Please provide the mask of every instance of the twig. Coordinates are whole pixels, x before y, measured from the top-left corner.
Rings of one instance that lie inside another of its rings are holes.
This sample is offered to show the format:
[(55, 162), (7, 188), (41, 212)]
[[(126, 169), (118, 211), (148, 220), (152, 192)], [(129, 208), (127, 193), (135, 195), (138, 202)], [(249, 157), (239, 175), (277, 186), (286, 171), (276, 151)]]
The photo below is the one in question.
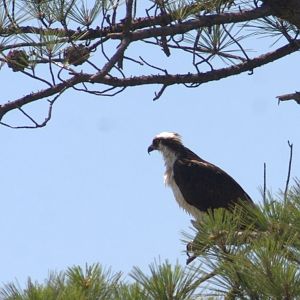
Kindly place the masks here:
[(127, 31), (128, 32), (130, 28), (132, 20), (133, 3), (133, 0), (127, 0), (126, 3), (126, 15), (124, 24), (125, 26), (124, 31)]
[(251, 60), (250, 59), (246, 52), (242, 46), (234, 36), (232, 35), (231, 34), (224, 24), (222, 24), (222, 26), (227, 35), (231, 38), (231, 39), (239, 48), (244, 55), (247, 61)]
[(124, 54), (126, 49), (129, 45), (130, 41), (129, 37), (130, 35), (130, 29), (132, 22), (133, 1), (134, 0), (126, 0), (126, 15), (124, 21), (123, 35), (124, 35), (121, 43), (118, 50), (115, 54), (110, 60), (110, 61), (115, 59), (116, 56), (117, 58), (116, 63), (112, 64), (111, 65), (109, 61), (105, 66), (104, 65), (103, 72), (98, 72), (104, 76), (109, 73), (110, 69), (117, 63), (117, 69), (119, 70), (123, 69), (123, 62)]
[(159, 92), (157, 94), (155, 91), (155, 98), (154, 96), (153, 101), (155, 101), (159, 99), (161, 97), (167, 86), (168, 85), (163, 85)]
[(6, 0), (4, 0), (2, 1), (5, 12), (5, 14), (8, 18), (12, 25), (16, 28), (18, 28), (18, 26), (15, 21), (14, 18), (14, 16), (11, 16), (8, 9), (6, 2)]
[(263, 187), (263, 201), (265, 205), (266, 203), (266, 190), (267, 182), (266, 184), (267, 178), (266, 167), (266, 163), (264, 163), (264, 172)]
[(160, 71), (166, 73), (164, 74), (168, 75), (168, 73), (166, 69), (163, 69), (159, 67), (153, 65), (149, 63), (140, 56), (139, 57), (140, 59), (143, 63), (152, 68)]
[(114, 26), (116, 22), (117, 9), (119, 5), (120, 0), (117, 0), (115, 4), (113, 6), (113, 10), (112, 21), (112, 25)]
[(52, 80), (53, 85), (57, 84), (55, 82), (55, 77), (53, 72), (52, 63), (52, 54), (50, 54), (49, 57), (49, 69)]
[(92, 76), (91, 79), (92, 82), (97, 80), (98, 79), (107, 75), (114, 66), (124, 54), (125, 51), (128, 46), (129, 46), (130, 42), (130, 38), (127, 36), (123, 38), (123, 39), (118, 47), (118, 49), (115, 53), (110, 59), (103, 67), (101, 71)]
[[(170, 48), (173, 48), (179, 50), (181, 50), (197, 55), (199, 54), (197, 52), (208, 54), (212, 52), (211, 51), (205, 48), (200, 47), (195, 45), (193, 47), (176, 44), (177, 45), (168, 44), (169, 49)], [(230, 59), (237, 60), (244, 62), (248, 60), (244, 58), (237, 55), (232, 55), (234, 54), (220, 52), (219, 54), (218, 52), (218, 56)], [(149, 40), (145, 41), (142, 42), (146, 43), (156, 45), (156, 43), (152, 41), (147, 41)]]
[(50, 82), (42, 78), (35, 75), (29, 73), (29, 72), (22, 70), (21, 71), (22, 73), (32, 78), (40, 81), (50, 86), (51, 87), (53, 86)]
[(288, 145), (290, 149), (290, 153), (289, 164), (287, 177), (285, 189), (284, 196), (284, 200), (286, 203), (287, 198), (289, 185), (291, 170), (292, 164), (293, 148), (293, 144), (288, 141)]
[(130, 57), (124, 56), (124, 58), (123, 56), (124, 60), (128, 60), (140, 65), (143, 66), (143, 63), (135, 59)]
[(34, 126), (16, 126), (10, 125), (4, 122), (0, 121), (0, 124), (6, 127), (8, 127), (12, 129), (32, 129), (45, 127), (51, 119), (52, 117), (53, 106), (55, 102), (59, 97), (66, 89), (65, 89), (55, 96), (53, 100), (47, 100), (49, 103), (48, 113), (46, 117), (42, 123), (38, 123), (29, 115), (22, 109), (20, 108), (18, 108), (24, 115), (34, 123)]
[(33, 127), (38, 127), (38, 123), (27, 113), (20, 107), (21, 108), (17, 108), (33, 123), (34, 124), (36, 125)]
[(85, 87), (82, 89), (83, 88), (78, 88), (75, 86), (73, 86), (73, 88), (74, 90), (87, 93), (97, 96), (112, 97), (122, 92), (126, 89), (126, 87), (120, 88), (116, 91), (112, 93), (108, 93), (118, 88), (116, 87), (112, 87), (105, 89), (101, 91), (92, 90), (87, 87), (85, 83), (83, 83), (81, 84)]
[(296, 91), (295, 93), (287, 94), (275, 97), (278, 99), (278, 102), (283, 101), (293, 100), (297, 102), (299, 105), (300, 103), (300, 92), (298, 92)]
[[(166, 55), (168, 58), (171, 54), (170, 50), (168, 46), (168, 42), (166, 36), (161, 36), (159, 43), (161, 46), (163, 51)], [(165, 6), (163, 2), (164, 1), (157, 1), (157, 4), (160, 10), (162, 16), (166, 16), (167, 14), (167, 10), (166, 12)], [(167, 26), (168, 24), (168, 22), (161, 22), (162, 26)]]

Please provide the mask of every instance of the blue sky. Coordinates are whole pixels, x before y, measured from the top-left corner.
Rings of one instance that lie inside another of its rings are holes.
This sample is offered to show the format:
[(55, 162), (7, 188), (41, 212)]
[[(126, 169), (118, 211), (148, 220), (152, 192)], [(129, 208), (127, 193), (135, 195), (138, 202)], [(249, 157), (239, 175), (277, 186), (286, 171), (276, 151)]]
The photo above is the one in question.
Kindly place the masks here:
[[(151, 101), (158, 86), (131, 88), (113, 98), (103, 98), (71, 91), (66, 92), (56, 104), (52, 120), (46, 128), (34, 130), (16, 130), (0, 127), (1, 144), (1, 211), (0, 226), (1, 230), (0, 283), (16, 280), (23, 284), (29, 275), (35, 280), (41, 281), (47, 277), (49, 271), (59, 271), (73, 265), (98, 262), (114, 271), (122, 271), (126, 274), (136, 265), (144, 269), (156, 258), (168, 259), (173, 262), (185, 263), (184, 245), (182, 231), (189, 232), (191, 218), (177, 206), (171, 191), (163, 185), (164, 168), (162, 158), (159, 153), (147, 154), (147, 148), (156, 134), (162, 131), (176, 131), (182, 135), (184, 143), (201, 157), (221, 167), (234, 177), (258, 203), (261, 199), (259, 188), (263, 183), (263, 163), (267, 162), (267, 184), (275, 193), (285, 185), (289, 155), (288, 140), (294, 143), (294, 155), (292, 176), (298, 176), (300, 147), (299, 143), (300, 107), (295, 102), (283, 103), (278, 107), (275, 96), (297, 90), (299, 84), (298, 75), (293, 67), (298, 56), (293, 55), (254, 71), (252, 76), (244, 74), (220, 81), (208, 83), (196, 89), (189, 89), (179, 86), (169, 87), (159, 101)], [(2, 101), (22, 95), (30, 86), (18, 73), (13, 74), (4, 69), (0, 74), (3, 86)], [(19, 115), (12, 115), (11, 121), (19, 122)], [(38, 104), (37, 114), (41, 113), (43, 105)]]

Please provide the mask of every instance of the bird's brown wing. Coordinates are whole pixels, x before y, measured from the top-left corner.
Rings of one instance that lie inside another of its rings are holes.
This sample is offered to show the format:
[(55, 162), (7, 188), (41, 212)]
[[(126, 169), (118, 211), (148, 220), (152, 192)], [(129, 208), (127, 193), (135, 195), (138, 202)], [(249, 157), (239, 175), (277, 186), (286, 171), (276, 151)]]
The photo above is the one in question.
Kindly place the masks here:
[(252, 200), (236, 181), (224, 171), (210, 163), (203, 161), (184, 159), (177, 159), (173, 167), (174, 175), (174, 179), (182, 194), (186, 201), (191, 205), (198, 208), (201, 211), (223, 207), (224, 208), (230, 208), (236, 201), (244, 200), (252, 203)]

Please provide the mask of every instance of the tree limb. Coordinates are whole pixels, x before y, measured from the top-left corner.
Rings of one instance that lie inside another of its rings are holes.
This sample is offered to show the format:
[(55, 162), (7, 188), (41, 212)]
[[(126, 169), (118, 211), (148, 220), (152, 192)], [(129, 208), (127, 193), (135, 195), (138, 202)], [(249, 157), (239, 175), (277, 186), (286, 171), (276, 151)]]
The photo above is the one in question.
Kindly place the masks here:
[[(222, 24), (244, 22), (263, 17), (265, 17), (271, 14), (271, 11), (268, 6), (264, 6), (253, 9), (240, 12), (230, 13), (215, 14), (206, 16), (201, 16), (194, 20), (190, 20), (176, 24), (171, 26), (157, 27), (146, 29), (136, 31), (132, 33), (131, 40), (134, 41), (156, 37), (163, 36), (173, 36), (179, 34), (183, 34), (192, 30), (197, 29), (204, 27), (210, 27), (214, 25), (218, 25)], [(122, 39), (122, 33), (112, 33), (108, 35), (111, 39)]]
[[(107, 85), (113, 87), (129, 87), (153, 84), (160, 84), (169, 86), (176, 84), (201, 84), (212, 81), (221, 79), (244, 72), (249, 71), (266, 64), (274, 61), (299, 50), (300, 48), (300, 40), (296, 40), (292, 44), (288, 44), (276, 50), (257, 57), (233, 66), (210, 71), (203, 73), (190, 74), (190, 73), (178, 75), (168, 74), (160, 75), (136, 76), (123, 78), (113, 77), (99, 73), (96, 77), (94, 74), (82, 73), (76, 73), (71, 78), (44, 90), (29, 94), (14, 101), (9, 101), (2, 105), (0, 105), (0, 121), (5, 114), (11, 110), (21, 107), (26, 104), (30, 103), (43, 98), (50, 97), (59, 93), (64, 90), (74, 86), (80, 83), (97, 83)], [(115, 55), (118, 56), (118, 50)]]
[[(153, 17), (138, 18), (131, 21), (130, 30), (132, 32), (149, 28), (148, 31), (142, 31), (137, 34), (133, 40), (137, 40), (141, 38), (149, 38), (155, 36), (164, 36), (183, 33), (200, 27), (216, 25), (217, 24), (234, 23), (247, 21), (271, 15), (272, 11), (268, 5), (263, 5), (265, 6), (239, 12), (225, 13), (203, 16), (199, 16), (198, 19), (190, 20), (169, 26), (166, 26), (174, 20), (170, 15), (166, 14)], [(122, 39), (122, 34), (126, 25), (124, 21), (123, 21), (112, 27), (108, 26), (103, 28), (88, 29), (84, 31), (78, 31), (70, 29), (54, 28), (45, 28), (30, 26), (20, 26), (16, 29), (11, 27), (7, 28), (0, 28), (0, 35), (32, 34), (43, 35), (56, 35), (68, 38), (71, 36), (74, 40), (91, 40), (108, 36), (111, 38)], [(166, 25), (155, 28), (155, 26), (161, 25), (162, 23)]]

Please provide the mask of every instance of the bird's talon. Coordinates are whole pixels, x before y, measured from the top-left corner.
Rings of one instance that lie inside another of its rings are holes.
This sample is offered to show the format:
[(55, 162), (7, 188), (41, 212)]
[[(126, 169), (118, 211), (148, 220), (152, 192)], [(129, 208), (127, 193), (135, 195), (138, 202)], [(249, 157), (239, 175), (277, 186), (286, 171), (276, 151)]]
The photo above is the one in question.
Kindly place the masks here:
[(186, 261), (186, 265), (190, 264), (194, 259), (196, 259), (197, 256), (193, 255), (194, 256), (189, 256), (188, 254), (188, 257)]

